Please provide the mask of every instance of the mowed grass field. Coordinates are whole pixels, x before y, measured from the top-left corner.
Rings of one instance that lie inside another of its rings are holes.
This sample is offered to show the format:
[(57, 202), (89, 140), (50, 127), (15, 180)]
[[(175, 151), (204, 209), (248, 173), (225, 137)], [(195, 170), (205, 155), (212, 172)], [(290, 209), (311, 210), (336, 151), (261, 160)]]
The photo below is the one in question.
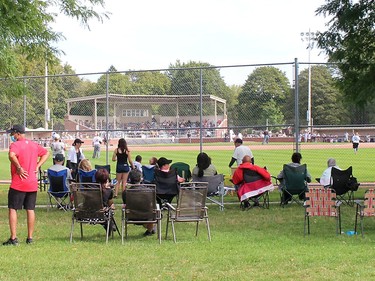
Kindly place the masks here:
[[(271, 195), (271, 207), (267, 210), (257, 208), (241, 212), (236, 196), (226, 195), (226, 208), (222, 213), (216, 205), (208, 205), (212, 239), (209, 243), (204, 224), (200, 225), (198, 237), (195, 237), (195, 225), (188, 223), (176, 225), (177, 245), (170, 237), (165, 240), (166, 212), (163, 213), (163, 236), (162, 245), (158, 244), (156, 237), (141, 237), (144, 230), (142, 226), (129, 226), (129, 239), (122, 245), (118, 235), (106, 245), (103, 228), (99, 226), (84, 226), (84, 241), (79, 240), (79, 226), (76, 225), (73, 244), (68, 243), (71, 223), (71, 213), (40, 207), (36, 210), (37, 220), (33, 245), (25, 245), (26, 223), (25, 212), (19, 211), (18, 236), (22, 244), (18, 247), (0, 247), (0, 280), (101, 280), (105, 279), (122, 280), (375, 280), (375, 272), (373, 262), (375, 255), (375, 222), (373, 218), (365, 218), (365, 239), (359, 235), (349, 236), (344, 233), (354, 229), (355, 208), (346, 206), (342, 207), (342, 235), (335, 236), (335, 220), (331, 218), (311, 218), (311, 235), (304, 237), (303, 233), (304, 219), (304, 208), (293, 204), (281, 209), (278, 203), (278, 194), (275, 190)], [(319, 177), (326, 166), (326, 162), (329, 157), (336, 158), (339, 166), (345, 168), (352, 165), (356, 177), (361, 181), (374, 182), (372, 161), (375, 153), (373, 148), (361, 148), (358, 154), (354, 155), (349, 143), (348, 149), (337, 148), (333, 145), (322, 148), (302, 147), (303, 163), (307, 163), (310, 172), (314, 178)], [(199, 150), (188, 145), (177, 145), (177, 149), (171, 146), (137, 148), (131, 147), (133, 158), (138, 154), (142, 155), (145, 163), (151, 156), (171, 158), (174, 162), (181, 161), (189, 163), (193, 168)], [(284, 150), (275, 145), (270, 145), (265, 149), (250, 145), (254, 154), (256, 164), (267, 167), (274, 176), (282, 169), (282, 164), (290, 162), (293, 146), (288, 144)], [(228, 164), (233, 151), (233, 144), (224, 149), (211, 150), (213, 145), (204, 145), (204, 149), (211, 157), (219, 172), (229, 175)], [(7, 207), (0, 208), (0, 234), (4, 242), (9, 236), (7, 213)], [(9, 163), (6, 152), (0, 152), (0, 179), (9, 179)], [(107, 159), (104, 150), (100, 159), (91, 159), (92, 153), (87, 146), (84, 154), (95, 164), (104, 164)], [(6, 205), (7, 186), (3, 185), (0, 190), (0, 205)], [(116, 199), (116, 219), (119, 226), (121, 221), (120, 199)], [(38, 203), (44, 205), (47, 201), (46, 191), (38, 194)], [(362, 198), (364, 190), (360, 190), (355, 197)], [(49, 160), (45, 169), (53, 162)], [(109, 159), (113, 156), (111, 147)], [(111, 160), (113, 172), (115, 167)]]

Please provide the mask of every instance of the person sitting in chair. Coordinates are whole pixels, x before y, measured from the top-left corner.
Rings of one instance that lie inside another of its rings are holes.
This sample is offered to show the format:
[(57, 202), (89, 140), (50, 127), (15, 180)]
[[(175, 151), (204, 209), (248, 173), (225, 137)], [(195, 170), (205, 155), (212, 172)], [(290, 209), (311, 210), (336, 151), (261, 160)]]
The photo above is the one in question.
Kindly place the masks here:
[(157, 196), (157, 202), (161, 208), (166, 200), (170, 204), (172, 200), (178, 193), (178, 183), (184, 182), (186, 180), (179, 176), (176, 169), (170, 169), (170, 165), (172, 161), (164, 157), (160, 157), (157, 162), (158, 167), (155, 171), (155, 180)]
[[(131, 185), (133, 184), (135, 185), (140, 184), (142, 179), (142, 175), (140, 171), (136, 169), (134, 169), (129, 172), (129, 176), (128, 181)], [(143, 224), (143, 226), (147, 229), (143, 235), (144, 236), (149, 236), (155, 234), (155, 226), (153, 223), (149, 223), (147, 224)], [(122, 206), (126, 208), (126, 189), (125, 189), (122, 194), (122, 198), (124, 206)], [(126, 188), (131, 188), (131, 186), (127, 186)]]
[(195, 167), (193, 169), (192, 174), (195, 176), (201, 177), (206, 176), (213, 176), (217, 174), (217, 171), (215, 166), (211, 163), (211, 159), (206, 153), (202, 152), (198, 154), (197, 159), (197, 163)]
[(254, 197), (254, 206), (259, 206), (258, 198), (257, 197), (268, 190), (272, 189), (273, 185), (271, 181), (271, 176), (268, 171), (264, 168), (258, 166), (251, 163), (251, 156), (245, 155), (242, 160), (242, 162), (235, 171), (232, 178), (233, 183), (239, 186), (237, 192), (239, 200), (244, 203), (244, 208), (250, 207), (250, 203), (247, 199)]
[[(293, 167), (297, 167), (301, 166), (301, 162), (302, 156), (299, 152), (294, 152), (296, 153), (293, 153), (291, 158), (292, 162), (286, 165)], [(284, 187), (284, 180), (283, 182), (284, 174), (282, 169), (281, 171), (277, 177), (277, 178), (280, 182), (279, 186), (279, 190), (281, 193), (282, 187)], [(283, 194), (283, 201), (286, 204), (291, 200), (291, 196), (285, 192)], [(306, 180), (307, 182), (311, 182), (311, 176), (307, 169), (306, 171)], [(300, 200), (304, 200), (305, 193), (298, 197)]]
[(327, 162), (327, 164), (328, 168), (326, 168), (319, 180), (320, 184), (324, 186), (325, 187), (331, 186), (333, 182), (331, 175), (332, 167), (334, 167), (337, 169), (341, 170), (336, 164), (336, 160), (332, 158), (329, 158)]

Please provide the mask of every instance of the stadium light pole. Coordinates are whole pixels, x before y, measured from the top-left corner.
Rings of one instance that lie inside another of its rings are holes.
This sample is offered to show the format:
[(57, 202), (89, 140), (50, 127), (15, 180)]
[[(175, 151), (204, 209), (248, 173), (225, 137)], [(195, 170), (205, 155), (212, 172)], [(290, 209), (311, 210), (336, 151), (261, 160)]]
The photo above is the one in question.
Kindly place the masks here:
[(307, 42), (308, 56), (308, 102), (307, 117), (308, 127), (310, 131), (311, 133), (312, 131), (312, 123), (313, 125), (312, 118), (312, 102), (311, 81), (311, 50), (312, 50), (314, 46), (315, 36), (316, 36), (318, 32), (311, 32), (309, 27), (309, 32), (301, 32), (301, 39), (303, 42)]

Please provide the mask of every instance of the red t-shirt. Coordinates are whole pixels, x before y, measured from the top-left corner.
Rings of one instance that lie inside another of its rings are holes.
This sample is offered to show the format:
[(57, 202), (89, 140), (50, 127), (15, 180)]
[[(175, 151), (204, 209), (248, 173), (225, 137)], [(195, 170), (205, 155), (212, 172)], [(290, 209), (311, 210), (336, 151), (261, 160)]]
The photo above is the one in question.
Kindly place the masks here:
[(47, 150), (38, 144), (34, 142), (27, 139), (19, 139), (18, 141), (14, 142), (10, 145), (9, 152), (14, 152), (22, 168), (28, 172), (28, 177), (25, 179), (21, 179), (17, 172), (17, 168), (11, 163), (11, 178), (12, 176), (11, 184), (11, 188), (21, 191), (26, 192), (33, 192), (38, 190), (38, 185), (36, 169), (37, 164), (39, 157), (47, 154)]

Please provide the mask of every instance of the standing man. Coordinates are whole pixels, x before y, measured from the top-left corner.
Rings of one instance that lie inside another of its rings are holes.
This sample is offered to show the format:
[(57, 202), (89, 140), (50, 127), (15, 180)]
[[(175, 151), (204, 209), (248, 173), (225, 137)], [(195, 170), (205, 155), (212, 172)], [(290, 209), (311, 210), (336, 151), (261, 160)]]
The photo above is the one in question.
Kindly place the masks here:
[(11, 163), (11, 183), (8, 194), (9, 223), (10, 231), (10, 239), (3, 243), (3, 245), (18, 245), (17, 232), (17, 210), (24, 208), (27, 214), (27, 220), (28, 232), (26, 241), (27, 245), (32, 243), (33, 234), (35, 222), (35, 206), (38, 187), (37, 176), (39, 169), (49, 156), (49, 152), (43, 147), (34, 142), (25, 138), (25, 127), (21, 125), (15, 125), (7, 131), (8, 132), (13, 142), (9, 148), (9, 159)]
[(254, 164), (254, 158), (252, 152), (248, 146), (243, 145), (243, 143), (242, 139), (237, 138), (234, 142), (235, 148), (232, 158), (229, 164), (229, 167), (233, 167), (231, 166), (235, 163), (233, 162), (237, 162), (237, 166), (240, 166), (238, 165), (242, 164), (242, 160), (246, 155), (250, 156), (251, 160), (251, 163)]
[(98, 135), (97, 135), (93, 138), (92, 143), (94, 148), (93, 157), (94, 158), (100, 158), (100, 146), (102, 142), (102, 138)]
[(356, 154), (357, 154), (360, 141), (359, 133), (357, 132), (353, 135), (352, 139), (352, 143), (355, 155)]

